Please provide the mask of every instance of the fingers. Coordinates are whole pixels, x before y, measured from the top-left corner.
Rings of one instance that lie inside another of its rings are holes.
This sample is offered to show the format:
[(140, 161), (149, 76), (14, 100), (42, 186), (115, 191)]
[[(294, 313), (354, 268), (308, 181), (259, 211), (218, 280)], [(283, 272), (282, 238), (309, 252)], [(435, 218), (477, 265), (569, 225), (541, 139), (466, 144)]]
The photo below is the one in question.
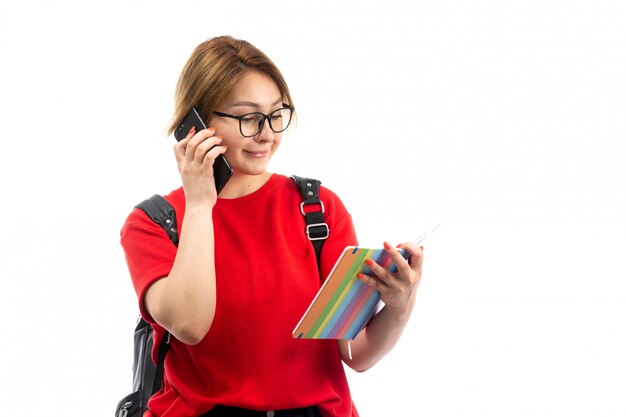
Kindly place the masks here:
[(196, 133), (195, 127), (192, 127), (186, 137), (182, 140), (174, 145), (174, 151), (179, 164), (184, 161), (186, 163), (194, 163), (201, 164), (207, 160), (215, 158), (226, 151), (223, 147), (217, 147), (222, 141), (222, 136), (214, 136), (215, 132), (214, 128), (204, 129)]
[(398, 248), (404, 250), (409, 253), (410, 257), (409, 262), (410, 268), (415, 270), (421, 268), (423, 263), (423, 253), (424, 247), (408, 242), (410, 243), (402, 243), (398, 245)]
[[(401, 254), (399, 248), (395, 248), (391, 246), (388, 242), (384, 242), (384, 246), (385, 250), (389, 255), (391, 259), (396, 266), (397, 271), (399, 272), (400, 276), (406, 276), (412, 271), (407, 261), (406, 257)], [(411, 253), (407, 251), (410, 257)]]
[[(386, 266), (393, 265), (387, 268), (370, 259), (364, 261), (372, 272), (367, 274), (361, 273), (357, 277), (365, 284), (379, 291), (385, 306), (393, 311), (407, 311), (415, 300), (414, 295), (421, 279), (421, 268), (423, 253), (423, 248), (414, 244), (404, 243), (395, 248), (385, 241), (384, 246), (387, 256), (378, 259)], [(404, 258), (407, 254), (411, 256), (409, 262)], [(403, 257), (401, 250), (406, 252)]]
[(195, 128), (193, 125), (186, 137), (179, 141), (173, 146), (175, 155), (178, 162), (180, 162), (185, 156), (186, 148), (189, 141), (195, 133)]
[[(370, 259), (366, 259), (365, 262), (373, 274), (360, 274), (359, 278), (378, 289), (382, 286), (389, 286), (397, 284), (396, 280), (405, 281), (412, 281), (411, 277), (420, 270), (423, 260), (423, 248), (411, 243), (405, 243), (401, 244), (396, 248), (392, 247), (388, 242), (384, 242), (385, 252), (390, 256), (391, 264), (396, 266), (388, 269)], [(403, 255), (400, 250), (406, 251), (410, 255), (409, 262)], [(388, 265), (386, 260), (384, 264)]]
[(363, 274), (364, 273), (360, 273), (357, 275), (358, 279), (367, 285), (379, 291), (381, 293), (383, 289), (387, 287), (387, 284), (379, 278), (375, 276), (371, 276)]
[[(390, 272), (386, 268), (371, 259), (367, 259), (364, 261), (369, 268), (375, 279), (379, 282), (384, 285), (389, 285), (390, 277), (389, 278)], [(370, 275), (372, 274), (367, 274)]]
[[(204, 157), (205, 162), (208, 160), (214, 160), (216, 159), (218, 155), (223, 154), (227, 151), (227, 146), (216, 146), (219, 145), (222, 141), (222, 137), (217, 135), (216, 140), (220, 140), (215, 145), (211, 147)], [(213, 162), (210, 163), (213, 164)]]
[(206, 154), (211, 148), (221, 142), (221, 137), (215, 136), (215, 128), (210, 128), (208, 129), (204, 129), (193, 135), (188, 141), (185, 146), (185, 156), (188, 162), (195, 161), (200, 163), (203, 161)]

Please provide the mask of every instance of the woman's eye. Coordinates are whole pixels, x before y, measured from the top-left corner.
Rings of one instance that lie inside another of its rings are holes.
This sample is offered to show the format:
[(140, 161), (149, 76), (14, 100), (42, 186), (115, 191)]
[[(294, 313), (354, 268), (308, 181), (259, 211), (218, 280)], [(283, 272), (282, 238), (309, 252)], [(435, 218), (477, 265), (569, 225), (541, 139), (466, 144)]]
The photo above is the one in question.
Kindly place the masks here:
[(240, 119), (242, 123), (249, 124), (254, 124), (257, 118), (253, 116), (248, 116), (250, 117), (244, 117)]

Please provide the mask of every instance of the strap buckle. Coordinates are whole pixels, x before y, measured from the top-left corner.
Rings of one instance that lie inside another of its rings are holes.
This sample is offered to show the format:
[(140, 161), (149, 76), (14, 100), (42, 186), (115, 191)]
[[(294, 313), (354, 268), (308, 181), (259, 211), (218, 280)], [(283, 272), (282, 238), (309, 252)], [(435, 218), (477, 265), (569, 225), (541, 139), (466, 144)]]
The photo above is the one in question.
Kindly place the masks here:
[(321, 213), (323, 214), (325, 211), (324, 205), (322, 201), (320, 199), (320, 201), (313, 203), (309, 203), (305, 204), (304, 200), (300, 205), (301, 213), (305, 218), (308, 213), (307, 214), (304, 210), (305, 205), (314, 205), (312, 204), (320, 205), (321, 207)]
[[(323, 220), (323, 214), (325, 210), (323, 202), (320, 200), (313, 203), (308, 203), (302, 202), (300, 206), (301, 211), (302, 215), (306, 218), (308, 222), (316, 218)], [(327, 223), (323, 222), (307, 224), (306, 229), (306, 234), (309, 240), (313, 241), (318, 240), (324, 240), (329, 237), (329, 227)], [(321, 207), (321, 211), (312, 211), (307, 213), (304, 209), (305, 205), (318, 205)], [(312, 217), (308, 217), (312, 215)]]
[[(325, 223), (317, 223), (311, 224), (306, 226), (306, 232), (308, 239), (312, 241), (319, 240), (323, 240), (329, 237), (329, 226)], [(315, 230), (310, 230), (313, 228), (318, 228)]]

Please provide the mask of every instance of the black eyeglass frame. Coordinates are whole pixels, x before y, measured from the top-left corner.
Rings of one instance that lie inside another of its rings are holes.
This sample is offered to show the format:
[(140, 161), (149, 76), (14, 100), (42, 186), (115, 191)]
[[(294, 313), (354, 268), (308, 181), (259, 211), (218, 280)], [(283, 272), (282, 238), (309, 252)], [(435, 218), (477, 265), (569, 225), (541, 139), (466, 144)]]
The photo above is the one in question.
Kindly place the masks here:
[[(239, 129), (242, 136), (247, 137), (251, 137), (255, 136), (262, 131), (264, 124), (267, 119), (269, 126), (272, 131), (276, 133), (280, 133), (284, 131), (289, 127), (295, 108), (285, 103), (282, 103), (282, 108), (274, 110), (268, 114), (260, 113), (262, 112), (252, 112), (248, 113), (238, 116), (216, 111), (212, 113), (220, 117), (226, 117), (235, 119), (239, 121)], [(259, 120), (258, 129), (254, 134), (250, 135), (246, 135), (243, 133), (242, 124), (241, 125), (242, 120), (251, 115), (261, 115), (263, 119)], [(277, 130), (273, 128), (271, 120), (271, 115), (276, 112), (281, 111), (286, 109), (290, 109), (289, 119), (283, 129)]]

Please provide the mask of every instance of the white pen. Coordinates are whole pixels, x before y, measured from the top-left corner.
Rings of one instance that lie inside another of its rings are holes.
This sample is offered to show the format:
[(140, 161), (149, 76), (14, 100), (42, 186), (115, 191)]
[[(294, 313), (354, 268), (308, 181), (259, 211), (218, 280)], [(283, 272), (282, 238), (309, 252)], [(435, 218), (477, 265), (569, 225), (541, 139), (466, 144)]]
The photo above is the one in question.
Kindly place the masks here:
[(442, 224), (438, 224), (420, 236), (415, 240), (413, 242), (414, 244), (418, 244), (423, 243), (438, 227)]
[[(441, 224), (438, 224), (426, 232), (421, 235), (411, 243), (418, 245), (419, 245), (425, 241)], [(409, 254), (406, 250), (398, 248), (399, 253), (406, 259), (408, 260), (409, 256)]]

